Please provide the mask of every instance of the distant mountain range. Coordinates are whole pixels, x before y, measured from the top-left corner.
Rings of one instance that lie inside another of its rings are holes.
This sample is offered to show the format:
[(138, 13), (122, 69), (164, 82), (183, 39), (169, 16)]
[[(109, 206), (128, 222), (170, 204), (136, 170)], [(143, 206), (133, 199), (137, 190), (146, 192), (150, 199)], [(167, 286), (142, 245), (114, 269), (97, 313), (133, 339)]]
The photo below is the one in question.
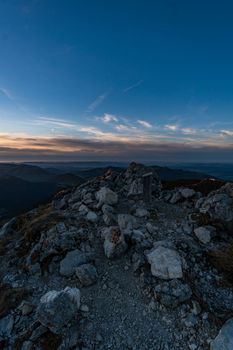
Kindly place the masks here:
[(48, 201), (59, 191), (67, 188), (80, 185), (84, 180), (78, 176), (73, 174), (65, 173), (60, 174), (58, 171), (53, 174), (37, 166), (22, 164), (0, 164), (0, 222), (3, 220), (29, 210), (39, 205)]
[(180, 168), (186, 171), (202, 172), (218, 178), (222, 179), (226, 181), (233, 181), (233, 163), (181, 163), (177, 164), (169, 164), (168, 166), (174, 169)]
[[(70, 163), (28, 163), (14, 164), (0, 163), (0, 222), (11, 217), (33, 208), (50, 200), (55, 194), (61, 190), (80, 185), (85, 181), (94, 177), (103, 175), (109, 169), (119, 172), (124, 171), (128, 164), (124, 163), (104, 162), (74, 162)], [(205, 171), (205, 166), (202, 172), (195, 171), (195, 168), (183, 169), (165, 167), (161, 166), (153, 166), (160, 177), (162, 181), (189, 180), (200, 180), (211, 177)]]
[[(88, 179), (96, 176), (100, 176), (104, 174), (109, 168), (117, 172), (121, 172), (128, 167), (128, 163), (108, 162), (70, 162), (68, 163), (28, 163), (28, 165), (37, 165), (45, 171), (51, 174), (62, 174), (68, 172), (80, 177), (84, 179)], [(177, 169), (172, 169), (169, 167), (154, 165), (151, 167), (155, 168), (158, 174), (162, 180), (167, 180), (190, 179), (201, 179), (209, 177), (208, 173), (201, 172), (189, 170)]]

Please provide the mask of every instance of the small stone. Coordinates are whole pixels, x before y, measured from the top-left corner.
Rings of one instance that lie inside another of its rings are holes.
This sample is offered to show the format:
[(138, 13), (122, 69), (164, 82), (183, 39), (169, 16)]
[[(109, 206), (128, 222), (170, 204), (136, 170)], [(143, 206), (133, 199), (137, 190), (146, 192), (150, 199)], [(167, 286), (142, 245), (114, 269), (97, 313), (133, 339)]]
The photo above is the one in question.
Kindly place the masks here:
[(33, 347), (33, 343), (30, 341), (25, 341), (22, 345), (21, 350), (31, 350)]
[(172, 204), (175, 204), (180, 200), (182, 199), (182, 196), (180, 192), (178, 191), (176, 191), (172, 196), (170, 200), (171, 205)]
[(103, 340), (103, 338), (100, 333), (97, 333), (96, 336), (96, 341), (98, 342), (102, 342)]
[(79, 212), (87, 213), (88, 211), (88, 207), (86, 205), (82, 204), (81, 204), (79, 208)]
[(151, 234), (154, 234), (155, 232), (155, 228), (149, 221), (147, 224), (146, 222), (146, 227), (147, 231)]
[(86, 217), (88, 221), (93, 222), (93, 223), (97, 222), (98, 218), (98, 217), (95, 212), (91, 211), (89, 211)]
[(191, 350), (195, 350), (199, 347), (195, 344), (189, 344), (189, 349)]
[(117, 220), (117, 217), (114, 208), (112, 206), (105, 204), (102, 207), (103, 216), (103, 220), (107, 226), (116, 224)]
[(195, 300), (192, 300), (193, 307), (192, 309), (192, 313), (195, 315), (199, 315), (201, 312), (201, 307), (199, 303)]
[(23, 301), (19, 307), (19, 309), (21, 312), (23, 316), (28, 315), (33, 311), (34, 306), (31, 304), (25, 301)]
[(186, 199), (190, 198), (194, 196), (196, 192), (192, 189), (188, 188), (182, 188), (181, 187), (180, 192), (183, 198), (184, 197)]
[(135, 214), (135, 216), (140, 218), (144, 217), (148, 217), (149, 216), (149, 212), (145, 209), (141, 208), (137, 208)]
[(184, 319), (184, 325), (185, 323), (186, 327), (191, 328), (195, 326), (198, 322), (197, 317), (191, 313)]
[(80, 308), (81, 311), (86, 313), (89, 312), (89, 308), (86, 304), (82, 304)]
[(210, 226), (202, 226), (195, 229), (194, 228), (194, 232), (196, 236), (199, 240), (201, 242), (204, 244), (209, 243), (211, 239), (211, 237), (215, 234), (216, 230), (214, 227)]
[(96, 269), (92, 264), (84, 264), (76, 268), (76, 274), (80, 282), (83, 286), (89, 286), (95, 283), (96, 283), (98, 277)]

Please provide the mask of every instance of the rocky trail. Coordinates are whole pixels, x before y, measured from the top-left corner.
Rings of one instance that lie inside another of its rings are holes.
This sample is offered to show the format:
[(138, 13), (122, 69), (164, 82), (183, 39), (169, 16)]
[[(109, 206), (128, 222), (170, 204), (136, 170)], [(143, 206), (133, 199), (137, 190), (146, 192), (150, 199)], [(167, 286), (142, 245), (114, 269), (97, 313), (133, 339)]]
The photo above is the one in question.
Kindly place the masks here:
[(181, 187), (169, 190), (163, 190), (157, 174), (141, 164), (132, 163), (124, 173), (107, 172), (104, 176), (93, 179), (69, 192), (57, 195), (51, 203), (13, 219), (0, 230), (0, 350), (42, 350), (65, 349), (88, 350), (96, 349), (169, 350), (233, 350), (233, 235), (233, 184), (228, 183), (205, 195), (190, 188)]

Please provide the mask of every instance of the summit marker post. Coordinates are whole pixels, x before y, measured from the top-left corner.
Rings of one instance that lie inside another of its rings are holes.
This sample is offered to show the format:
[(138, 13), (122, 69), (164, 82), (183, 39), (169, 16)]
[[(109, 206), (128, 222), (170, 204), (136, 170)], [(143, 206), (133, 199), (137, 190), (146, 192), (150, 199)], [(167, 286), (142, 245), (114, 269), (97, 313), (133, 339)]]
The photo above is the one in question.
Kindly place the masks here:
[(143, 196), (144, 200), (146, 203), (150, 203), (152, 195), (152, 177), (153, 173), (151, 172), (149, 173), (147, 173), (142, 176), (143, 178)]

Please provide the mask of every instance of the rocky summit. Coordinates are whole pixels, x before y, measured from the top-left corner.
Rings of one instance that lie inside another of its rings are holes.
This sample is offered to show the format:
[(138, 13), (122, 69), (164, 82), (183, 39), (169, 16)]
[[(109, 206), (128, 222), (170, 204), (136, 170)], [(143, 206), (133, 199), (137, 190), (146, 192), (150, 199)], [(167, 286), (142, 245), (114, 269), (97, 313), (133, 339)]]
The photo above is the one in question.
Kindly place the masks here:
[(205, 195), (187, 187), (178, 187), (164, 191), (155, 170), (133, 162), (125, 172), (117, 173), (110, 171), (55, 197), (51, 203), (14, 218), (0, 229), (0, 349), (11, 350), (64, 350), (68, 349), (85, 350), (128, 350), (233, 350), (233, 183), (228, 183)]

